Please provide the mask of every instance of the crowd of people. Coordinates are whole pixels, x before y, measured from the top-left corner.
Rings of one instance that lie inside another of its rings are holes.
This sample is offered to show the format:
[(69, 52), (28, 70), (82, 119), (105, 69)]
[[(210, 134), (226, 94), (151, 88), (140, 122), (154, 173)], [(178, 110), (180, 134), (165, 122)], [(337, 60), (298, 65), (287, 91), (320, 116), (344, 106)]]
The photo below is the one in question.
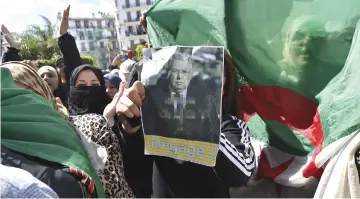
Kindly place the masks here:
[(63, 12), (58, 43), (63, 57), (57, 60), (54, 66), (43, 66), (39, 68), (35, 62), (22, 60), (19, 54), (20, 50), (14, 41), (6, 27), (2, 25), (2, 31), (11, 46), (4, 54), (1, 68), (1, 175), (1, 197), (76, 198), (99, 197), (103, 198), (162, 197), (230, 197), (229, 188), (245, 186), (256, 170), (256, 158), (249, 138), (250, 132), (244, 122), (235, 117), (237, 110), (235, 100), (237, 78), (235, 66), (227, 56), (225, 63), (221, 116), (220, 148), (215, 167), (210, 167), (166, 157), (144, 155), (144, 138), (141, 126), (141, 108), (146, 97), (145, 88), (139, 80), (142, 61), (135, 62), (130, 55), (127, 60), (120, 64), (121, 60), (118, 55), (109, 67), (111, 71), (106, 74), (97, 67), (87, 64), (83, 64), (73, 36), (68, 33), (70, 5)]

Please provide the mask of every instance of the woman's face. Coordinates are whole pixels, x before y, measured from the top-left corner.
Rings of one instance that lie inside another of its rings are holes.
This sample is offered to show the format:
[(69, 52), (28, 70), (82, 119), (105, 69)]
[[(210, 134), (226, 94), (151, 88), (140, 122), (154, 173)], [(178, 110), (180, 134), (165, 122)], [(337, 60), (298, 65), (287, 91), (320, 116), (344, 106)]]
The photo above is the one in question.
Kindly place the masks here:
[(319, 52), (318, 51), (321, 45), (325, 35), (324, 31), (322, 27), (318, 27), (319, 25), (315, 23), (314, 24), (310, 23), (304, 25), (295, 32), (293, 37), (291, 41), (290, 54), (291, 52), (292, 59), (295, 63), (296, 65), (301, 66), (307, 65), (312, 61), (313, 61)]
[(81, 71), (77, 78), (75, 85), (76, 87), (83, 86), (101, 86), (100, 82), (93, 71), (91, 70), (85, 70)]
[(58, 87), (59, 79), (58, 81), (58, 76), (50, 72), (44, 71), (44, 72), (40, 74), (40, 76), (48, 85), (52, 91), (56, 90)]
[(57, 71), (61, 78), (65, 79), (65, 75), (64, 68), (62, 67), (58, 68), (57, 67)]
[(291, 55), (296, 65), (306, 65), (308, 62), (310, 58), (311, 39), (309, 34), (305, 33), (307, 32), (303, 32), (297, 31), (299, 32), (296, 32), (293, 38), (291, 48)]
[(113, 98), (118, 91), (118, 90), (113, 84), (112, 85), (110, 81), (105, 81), (106, 92), (109, 97), (112, 98)]

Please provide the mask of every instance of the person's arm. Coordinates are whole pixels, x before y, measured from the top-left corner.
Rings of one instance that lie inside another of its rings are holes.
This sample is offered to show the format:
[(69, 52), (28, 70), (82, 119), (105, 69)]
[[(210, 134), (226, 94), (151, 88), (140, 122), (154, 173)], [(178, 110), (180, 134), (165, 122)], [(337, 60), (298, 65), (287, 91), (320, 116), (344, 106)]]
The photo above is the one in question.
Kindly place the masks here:
[(19, 54), (20, 50), (20, 46), (18, 42), (15, 41), (15, 40), (8, 29), (7, 29), (5, 25), (1, 25), (1, 31), (4, 36), (5, 39), (10, 46), (8, 47), (6, 52), (3, 54), (2, 59), (2, 63), (8, 62), (11, 61), (22, 61), (22, 59), (20, 55)]
[(110, 72), (111, 71), (115, 69), (119, 69), (119, 66), (121, 62), (121, 58), (120, 55), (117, 55), (113, 60), (111, 64), (110, 64), (108, 68), (109, 68)]
[(244, 186), (247, 184), (256, 168), (256, 159), (254, 151), (250, 141), (250, 133), (248, 128), (245, 122), (236, 118), (235, 116), (224, 116), (221, 128), (219, 151), (214, 169), (220, 179), (230, 186), (233, 187), (239, 187)]
[(58, 39), (58, 44), (63, 55), (64, 61), (64, 68), (66, 83), (66, 88), (69, 89), (70, 85), (70, 78), (73, 70), (77, 67), (81, 65), (82, 65), (80, 54), (76, 45), (75, 39), (72, 35), (67, 32), (68, 30), (68, 22), (69, 18), (70, 6), (69, 6), (64, 10), (60, 28), (60, 35), (61, 35)]

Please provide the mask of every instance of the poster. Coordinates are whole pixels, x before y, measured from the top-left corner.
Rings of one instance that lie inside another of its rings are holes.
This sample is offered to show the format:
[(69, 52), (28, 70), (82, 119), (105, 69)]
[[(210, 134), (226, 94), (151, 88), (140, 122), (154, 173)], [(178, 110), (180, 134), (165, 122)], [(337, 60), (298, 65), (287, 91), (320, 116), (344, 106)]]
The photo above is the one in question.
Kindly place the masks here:
[(145, 140), (145, 154), (163, 156), (174, 158), (178, 160), (187, 161), (209, 166), (214, 166), (219, 147), (221, 112), (221, 99), (223, 79), (224, 51), (223, 47), (184, 47), (175, 46), (153, 49), (150, 48), (144, 49), (144, 65), (141, 74), (141, 80), (145, 87), (146, 96), (142, 108), (142, 124)]

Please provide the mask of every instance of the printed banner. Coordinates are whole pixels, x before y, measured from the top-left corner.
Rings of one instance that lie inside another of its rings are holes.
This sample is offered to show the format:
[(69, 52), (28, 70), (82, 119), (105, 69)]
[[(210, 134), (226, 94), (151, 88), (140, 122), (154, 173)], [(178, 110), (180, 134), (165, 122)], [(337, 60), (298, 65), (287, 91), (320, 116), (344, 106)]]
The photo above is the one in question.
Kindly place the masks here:
[(180, 160), (179, 163), (183, 161), (188, 161), (208, 166), (214, 166), (219, 147), (221, 112), (221, 99), (223, 79), (224, 53), (223, 47), (179, 47), (175, 46), (155, 49), (144, 49), (144, 64), (141, 75), (141, 80), (145, 87), (146, 98), (142, 107), (142, 121), (143, 131), (145, 135), (145, 154), (164, 156), (174, 158)]

